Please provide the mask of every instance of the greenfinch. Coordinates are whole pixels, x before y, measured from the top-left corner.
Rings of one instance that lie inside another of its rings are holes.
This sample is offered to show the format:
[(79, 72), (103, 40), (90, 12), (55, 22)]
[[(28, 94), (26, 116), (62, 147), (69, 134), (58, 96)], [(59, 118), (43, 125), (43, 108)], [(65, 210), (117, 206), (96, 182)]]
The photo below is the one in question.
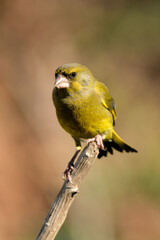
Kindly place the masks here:
[(116, 114), (115, 103), (109, 92), (108, 88), (102, 83), (96, 80), (88, 68), (80, 64), (74, 63), (70, 63), (60, 66), (55, 72), (55, 80), (53, 92), (52, 96), (53, 100), (56, 110), (57, 117), (62, 128), (72, 136), (75, 141), (76, 147), (76, 151), (68, 166), (67, 170), (63, 173), (70, 179), (69, 173), (73, 168), (74, 164), (73, 163), (77, 155), (81, 149), (81, 143), (84, 139), (89, 140), (86, 142), (94, 141), (98, 144), (99, 152), (98, 158), (103, 156), (107, 156), (107, 152), (113, 154), (113, 148), (121, 152), (125, 151), (128, 152), (137, 152), (137, 150), (133, 148), (123, 141), (114, 130), (113, 127), (115, 124)]

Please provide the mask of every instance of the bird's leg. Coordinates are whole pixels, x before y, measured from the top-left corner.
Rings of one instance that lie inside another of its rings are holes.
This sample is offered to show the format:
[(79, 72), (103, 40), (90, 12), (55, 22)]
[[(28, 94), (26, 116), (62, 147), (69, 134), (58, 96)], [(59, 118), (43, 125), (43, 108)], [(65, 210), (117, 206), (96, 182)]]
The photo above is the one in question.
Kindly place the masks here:
[(66, 169), (63, 173), (62, 177), (64, 180), (67, 179), (72, 183), (71, 175), (71, 171), (74, 170), (74, 162), (77, 156), (80, 151), (80, 149), (77, 149), (71, 160), (70, 160)]
[(101, 135), (96, 135), (95, 137), (87, 140), (87, 144), (91, 142), (95, 141), (99, 149), (105, 150), (104, 149), (103, 140), (103, 136)]
[(70, 160), (66, 169), (63, 173), (62, 178), (65, 179), (63, 180), (68, 179), (72, 184), (71, 173), (74, 169), (74, 162), (77, 156), (81, 149), (81, 144), (79, 139), (76, 139), (74, 138), (76, 146), (76, 151), (73, 156), (71, 160)]

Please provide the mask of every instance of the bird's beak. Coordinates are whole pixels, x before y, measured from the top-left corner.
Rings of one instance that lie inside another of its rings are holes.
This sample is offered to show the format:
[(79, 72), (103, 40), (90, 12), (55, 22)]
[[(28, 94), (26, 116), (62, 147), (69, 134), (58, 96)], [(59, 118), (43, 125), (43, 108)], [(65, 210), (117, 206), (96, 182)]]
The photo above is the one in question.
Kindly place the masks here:
[(55, 79), (54, 87), (61, 88), (68, 88), (69, 86), (69, 82), (67, 78), (65, 76), (58, 74), (56, 78)]

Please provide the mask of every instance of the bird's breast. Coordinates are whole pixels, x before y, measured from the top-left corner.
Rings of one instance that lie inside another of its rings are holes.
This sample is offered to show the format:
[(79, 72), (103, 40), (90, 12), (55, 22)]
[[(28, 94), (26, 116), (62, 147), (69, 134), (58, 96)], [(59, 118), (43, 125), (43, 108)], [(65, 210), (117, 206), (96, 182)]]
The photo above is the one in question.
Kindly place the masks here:
[(59, 98), (58, 100), (54, 101), (56, 109), (57, 116), (60, 123), (63, 128), (74, 137), (77, 138), (85, 138), (83, 139), (91, 138), (98, 134), (101, 134), (111, 127), (112, 127), (113, 123), (112, 117), (110, 112), (105, 108), (103, 106), (100, 101), (100, 99), (95, 96), (86, 96), (74, 95), (74, 97), (72, 96), (68, 96)]

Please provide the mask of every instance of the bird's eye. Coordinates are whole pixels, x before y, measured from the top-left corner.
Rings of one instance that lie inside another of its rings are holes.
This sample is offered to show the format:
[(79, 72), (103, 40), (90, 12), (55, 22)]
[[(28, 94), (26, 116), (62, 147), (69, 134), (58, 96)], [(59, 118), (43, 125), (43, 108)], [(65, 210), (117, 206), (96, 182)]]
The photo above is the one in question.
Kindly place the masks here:
[(57, 78), (58, 74), (59, 73), (55, 73), (55, 78)]
[(73, 77), (77, 76), (76, 75), (76, 72), (72, 72), (70, 75)]

